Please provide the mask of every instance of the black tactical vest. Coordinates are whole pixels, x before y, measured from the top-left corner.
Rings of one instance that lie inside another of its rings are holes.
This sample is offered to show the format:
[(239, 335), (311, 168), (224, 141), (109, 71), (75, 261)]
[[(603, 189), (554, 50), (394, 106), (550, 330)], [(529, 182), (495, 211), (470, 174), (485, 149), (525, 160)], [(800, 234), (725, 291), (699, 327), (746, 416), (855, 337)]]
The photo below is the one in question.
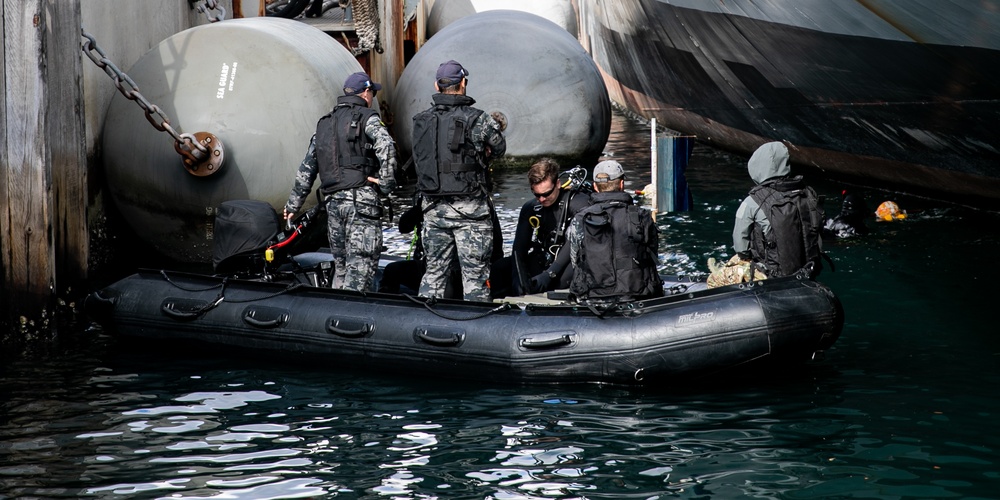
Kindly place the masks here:
[(365, 126), (370, 117), (378, 113), (374, 110), (368, 107), (364, 99), (357, 96), (340, 96), (336, 107), (329, 113), (321, 118), (317, 125), (315, 145), (317, 161), (321, 182), (321, 194), (326, 195), (343, 190), (366, 185), (368, 177), (377, 177), (379, 164), (372, 142), (365, 133)]
[(577, 255), (578, 265), (570, 285), (570, 292), (579, 299), (609, 299), (630, 300), (647, 298), (662, 295), (662, 282), (656, 269), (658, 232), (654, 222), (642, 209), (633, 203), (630, 194), (618, 192), (596, 193), (591, 197), (594, 204), (578, 213), (576, 217), (581, 219), (583, 234), (582, 243)]
[(413, 147), (414, 163), (417, 175), (417, 189), (425, 195), (434, 196), (470, 194), (481, 192), (486, 184), (486, 168), (480, 161), (478, 152), (471, 139), (471, 129), (483, 111), (471, 107), (475, 100), (464, 95), (434, 94), (434, 107), (413, 116)]
[(754, 187), (748, 194), (757, 202), (770, 224), (770, 232), (766, 236), (759, 225), (754, 224), (750, 236), (750, 247), (754, 260), (761, 263), (769, 277), (789, 276), (804, 268), (809, 261), (813, 263), (812, 278), (821, 270), (821, 237), (824, 215), (815, 191), (804, 183), (801, 176), (769, 180)]

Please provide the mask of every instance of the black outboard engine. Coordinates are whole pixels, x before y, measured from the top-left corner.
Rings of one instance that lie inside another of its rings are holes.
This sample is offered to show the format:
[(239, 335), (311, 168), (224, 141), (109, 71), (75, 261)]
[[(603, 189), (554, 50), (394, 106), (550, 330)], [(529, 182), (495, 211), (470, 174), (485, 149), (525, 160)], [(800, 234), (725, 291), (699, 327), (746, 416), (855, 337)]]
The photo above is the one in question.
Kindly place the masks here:
[(281, 219), (271, 205), (265, 202), (250, 200), (232, 200), (221, 203), (217, 210), (214, 228), (213, 247), (213, 269), (217, 274), (241, 277), (257, 277), (266, 273), (268, 264), (265, 258), (266, 249), (277, 242), (281, 229)]
[[(216, 217), (213, 253), (213, 263), (216, 274), (247, 279), (301, 283), (321, 287), (331, 286), (333, 278), (333, 265), (332, 256), (328, 248), (321, 248), (320, 241), (326, 242), (326, 223), (325, 214), (320, 203), (295, 219), (288, 230), (282, 231), (282, 219), (268, 203), (251, 200), (234, 200), (220, 203)], [(323, 229), (306, 231), (313, 226)]]

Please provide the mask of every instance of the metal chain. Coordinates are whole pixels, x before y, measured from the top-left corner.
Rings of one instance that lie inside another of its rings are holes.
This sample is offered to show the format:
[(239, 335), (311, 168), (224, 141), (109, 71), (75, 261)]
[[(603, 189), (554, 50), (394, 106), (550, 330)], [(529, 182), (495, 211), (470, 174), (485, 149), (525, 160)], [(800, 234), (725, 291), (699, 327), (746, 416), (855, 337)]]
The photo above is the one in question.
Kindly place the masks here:
[[(225, 20), (226, 12), (225, 8), (218, 4), (217, 0), (205, 0), (204, 4), (199, 4), (197, 8), (198, 11), (204, 13), (209, 22), (216, 22)], [(209, 13), (214, 10), (221, 12), (217, 16), (213, 16)]]
[(113, 79), (115, 85), (125, 98), (134, 101), (144, 110), (146, 118), (155, 129), (166, 132), (174, 138), (177, 152), (194, 163), (200, 163), (209, 153), (208, 148), (201, 144), (193, 134), (187, 133), (178, 133), (170, 124), (169, 118), (162, 112), (158, 106), (149, 102), (139, 91), (138, 87), (132, 79), (115, 65), (98, 45), (93, 36), (82, 30), (82, 37), (87, 40), (82, 44), (83, 51), (97, 66), (105, 71), (107, 75)]

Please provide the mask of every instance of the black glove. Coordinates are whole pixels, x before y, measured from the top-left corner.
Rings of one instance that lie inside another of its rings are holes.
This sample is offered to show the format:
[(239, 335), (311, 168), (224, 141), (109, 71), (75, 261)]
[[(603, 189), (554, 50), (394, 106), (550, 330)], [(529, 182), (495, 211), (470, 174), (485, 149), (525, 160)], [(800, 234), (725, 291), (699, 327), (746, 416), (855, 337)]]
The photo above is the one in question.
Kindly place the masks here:
[(531, 293), (540, 293), (548, 290), (552, 278), (547, 270), (530, 279), (529, 285)]

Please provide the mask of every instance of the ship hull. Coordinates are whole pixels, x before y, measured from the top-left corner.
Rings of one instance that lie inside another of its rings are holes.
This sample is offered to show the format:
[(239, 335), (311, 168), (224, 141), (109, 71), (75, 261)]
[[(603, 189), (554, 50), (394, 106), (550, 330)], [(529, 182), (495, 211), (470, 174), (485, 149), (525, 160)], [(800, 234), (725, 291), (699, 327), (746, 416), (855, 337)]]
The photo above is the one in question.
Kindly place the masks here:
[[(581, 40), (602, 71), (612, 99), (634, 113), (724, 149), (748, 154), (765, 141), (780, 140), (789, 143), (793, 162), (877, 185), (979, 205), (1000, 199), (1000, 136), (994, 129), (1000, 115), (1000, 55), (996, 21), (1000, 16), (989, 14), (989, 5), (934, 2), (829, 2), (706, 2), (647, 0), (608, 2), (580, 0)], [(961, 20), (964, 31), (951, 26)]]

